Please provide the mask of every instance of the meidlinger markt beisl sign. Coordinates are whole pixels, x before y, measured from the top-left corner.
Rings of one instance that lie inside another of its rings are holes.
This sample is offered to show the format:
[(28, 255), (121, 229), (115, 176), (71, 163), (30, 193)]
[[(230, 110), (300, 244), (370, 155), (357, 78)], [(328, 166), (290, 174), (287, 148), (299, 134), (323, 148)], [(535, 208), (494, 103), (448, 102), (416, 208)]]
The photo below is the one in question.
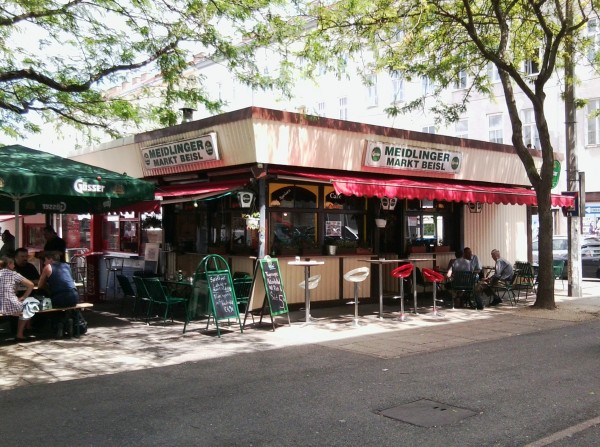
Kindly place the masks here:
[(460, 172), (462, 164), (462, 153), (458, 152), (432, 149), (412, 147), (405, 145), (397, 146), (390, 143), (374, 142), (367, 141), (364, 166), (383, 168), (437, 172), (443, 172), (451, 174), (455, 174)]
[(159, 168), (179, 166), (192, 163), (214, 160), (219, 160), (216, 132), (211, 133), (194, 138), (155, 145), (142, 149), (142, 156), (146, 170), (159, 169)]

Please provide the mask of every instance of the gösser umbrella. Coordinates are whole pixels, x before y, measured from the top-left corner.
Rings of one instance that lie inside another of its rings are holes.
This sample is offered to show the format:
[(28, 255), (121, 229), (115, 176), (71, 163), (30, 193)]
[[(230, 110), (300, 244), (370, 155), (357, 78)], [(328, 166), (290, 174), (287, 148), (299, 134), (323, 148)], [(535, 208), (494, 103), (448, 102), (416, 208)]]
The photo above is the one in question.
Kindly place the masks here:
[(0, 147), (0, 213), (14, 213), (16, 221), (16, 237), (18, 242), (18, 214), (57, 213), (81, 214), (85, 213), (100, 214), (138, 202), (154, 200), (155, 184), (111, 171), (19, 145)]

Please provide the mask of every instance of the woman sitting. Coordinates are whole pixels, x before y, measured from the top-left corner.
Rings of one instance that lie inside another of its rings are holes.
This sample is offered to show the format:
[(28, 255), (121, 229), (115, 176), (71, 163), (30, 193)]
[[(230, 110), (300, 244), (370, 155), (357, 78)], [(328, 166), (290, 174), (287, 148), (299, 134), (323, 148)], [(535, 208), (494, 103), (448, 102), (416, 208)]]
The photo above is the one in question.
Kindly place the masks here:
[(38, 288), (41, 289), (48, 286), (53, 308), (65, 308), (75, 306), (79, 300), (79, 295), (72, 277), (69, 264), (60, 262), (60, 254), (53, 252), (44, 253), (44, 265), (38, 283)]
[[(14, 270), (14, 258), (3, 257), (0, 261), (0, 313), (13, 316), (18, 316), (19, 318), (16, 337), (17, 341), (22, 341), (27, 339), (24, 335), (24, 330), (28, 324), (30, 319), (23, 316), (24, 301), (32, 293), (34, 286), (33, 282), (25, 278)], [(16, 297), (16, 285), (24, 286), (26, 289), (21, 297)]]

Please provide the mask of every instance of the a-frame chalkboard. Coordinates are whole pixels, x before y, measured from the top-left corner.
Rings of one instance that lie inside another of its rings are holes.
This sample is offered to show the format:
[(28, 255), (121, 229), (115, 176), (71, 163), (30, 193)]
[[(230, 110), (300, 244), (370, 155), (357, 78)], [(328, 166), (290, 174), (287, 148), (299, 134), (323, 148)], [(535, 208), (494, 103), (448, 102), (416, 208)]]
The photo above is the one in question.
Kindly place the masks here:
[[(275, 328), (273, 318), (275, 316), (286, 314), (290, 325), (288, 306), (283, 283), (281, 276), (278, 259), (267, 257), (263, 259), (259, 260), (260, 269), (262, 273), (263, 280), (265, 288), (265, 301), (263, 304), (263, 309), (268, 305), (269, 311), (274, 329)], [(262, 311), (261, 313), (261, 321), (262, 319)]]
[(209, 255), (203, 261), (205, 267), (210, 267), (211, 260), (216, 270), (205, 270), (205, 274), (210, 300), (210, 314), (207, 323), (208, 328), (211, 316), (214, 318), (218, 336), (220, 337), (219, 321), (235, 319), (239, 325), (243, 334), (243, 328), (239, 314), (236, 295), (233, 286), (230, 270), (225, 260), (217, 255)]

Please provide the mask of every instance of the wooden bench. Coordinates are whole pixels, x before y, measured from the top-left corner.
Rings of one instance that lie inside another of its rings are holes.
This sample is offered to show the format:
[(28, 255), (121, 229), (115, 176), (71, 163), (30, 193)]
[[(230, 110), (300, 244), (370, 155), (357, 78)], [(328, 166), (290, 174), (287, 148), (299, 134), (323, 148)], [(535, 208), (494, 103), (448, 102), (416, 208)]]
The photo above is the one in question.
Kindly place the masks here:
[[(35, 314), (47, 314), (51, 313), (64, 312), (64, 320), (66, 320), (68, 316), (68, 312), (72, 311), (89, 309), (93, 307), (92, 303), (83, 302), (85, 303), (79, 303), (74, 306), (70, 307), (62, 308), (54, 308), (40, 311)], [(75, 325), (75, 330), (74, 337), (80, 337), (79, 329), (79, 325)], [(0, 312), (0, 317), (10, 316), (9, 315), (5, 315)]]
[[(85, 302), (86, 303), (79, 303), (76, 305), (71, 307), (63, 308), (55, 308), (44, 310), (42, 310), (36, 313), (44, 313), (57, 312), (61, 311), (64, 312), (72, 310), (83, 310), (88, 309), (93, 307), (93, 303), (89, 303)], [(0, 313), (0, 317), (9, 316), (11, 316)]]

